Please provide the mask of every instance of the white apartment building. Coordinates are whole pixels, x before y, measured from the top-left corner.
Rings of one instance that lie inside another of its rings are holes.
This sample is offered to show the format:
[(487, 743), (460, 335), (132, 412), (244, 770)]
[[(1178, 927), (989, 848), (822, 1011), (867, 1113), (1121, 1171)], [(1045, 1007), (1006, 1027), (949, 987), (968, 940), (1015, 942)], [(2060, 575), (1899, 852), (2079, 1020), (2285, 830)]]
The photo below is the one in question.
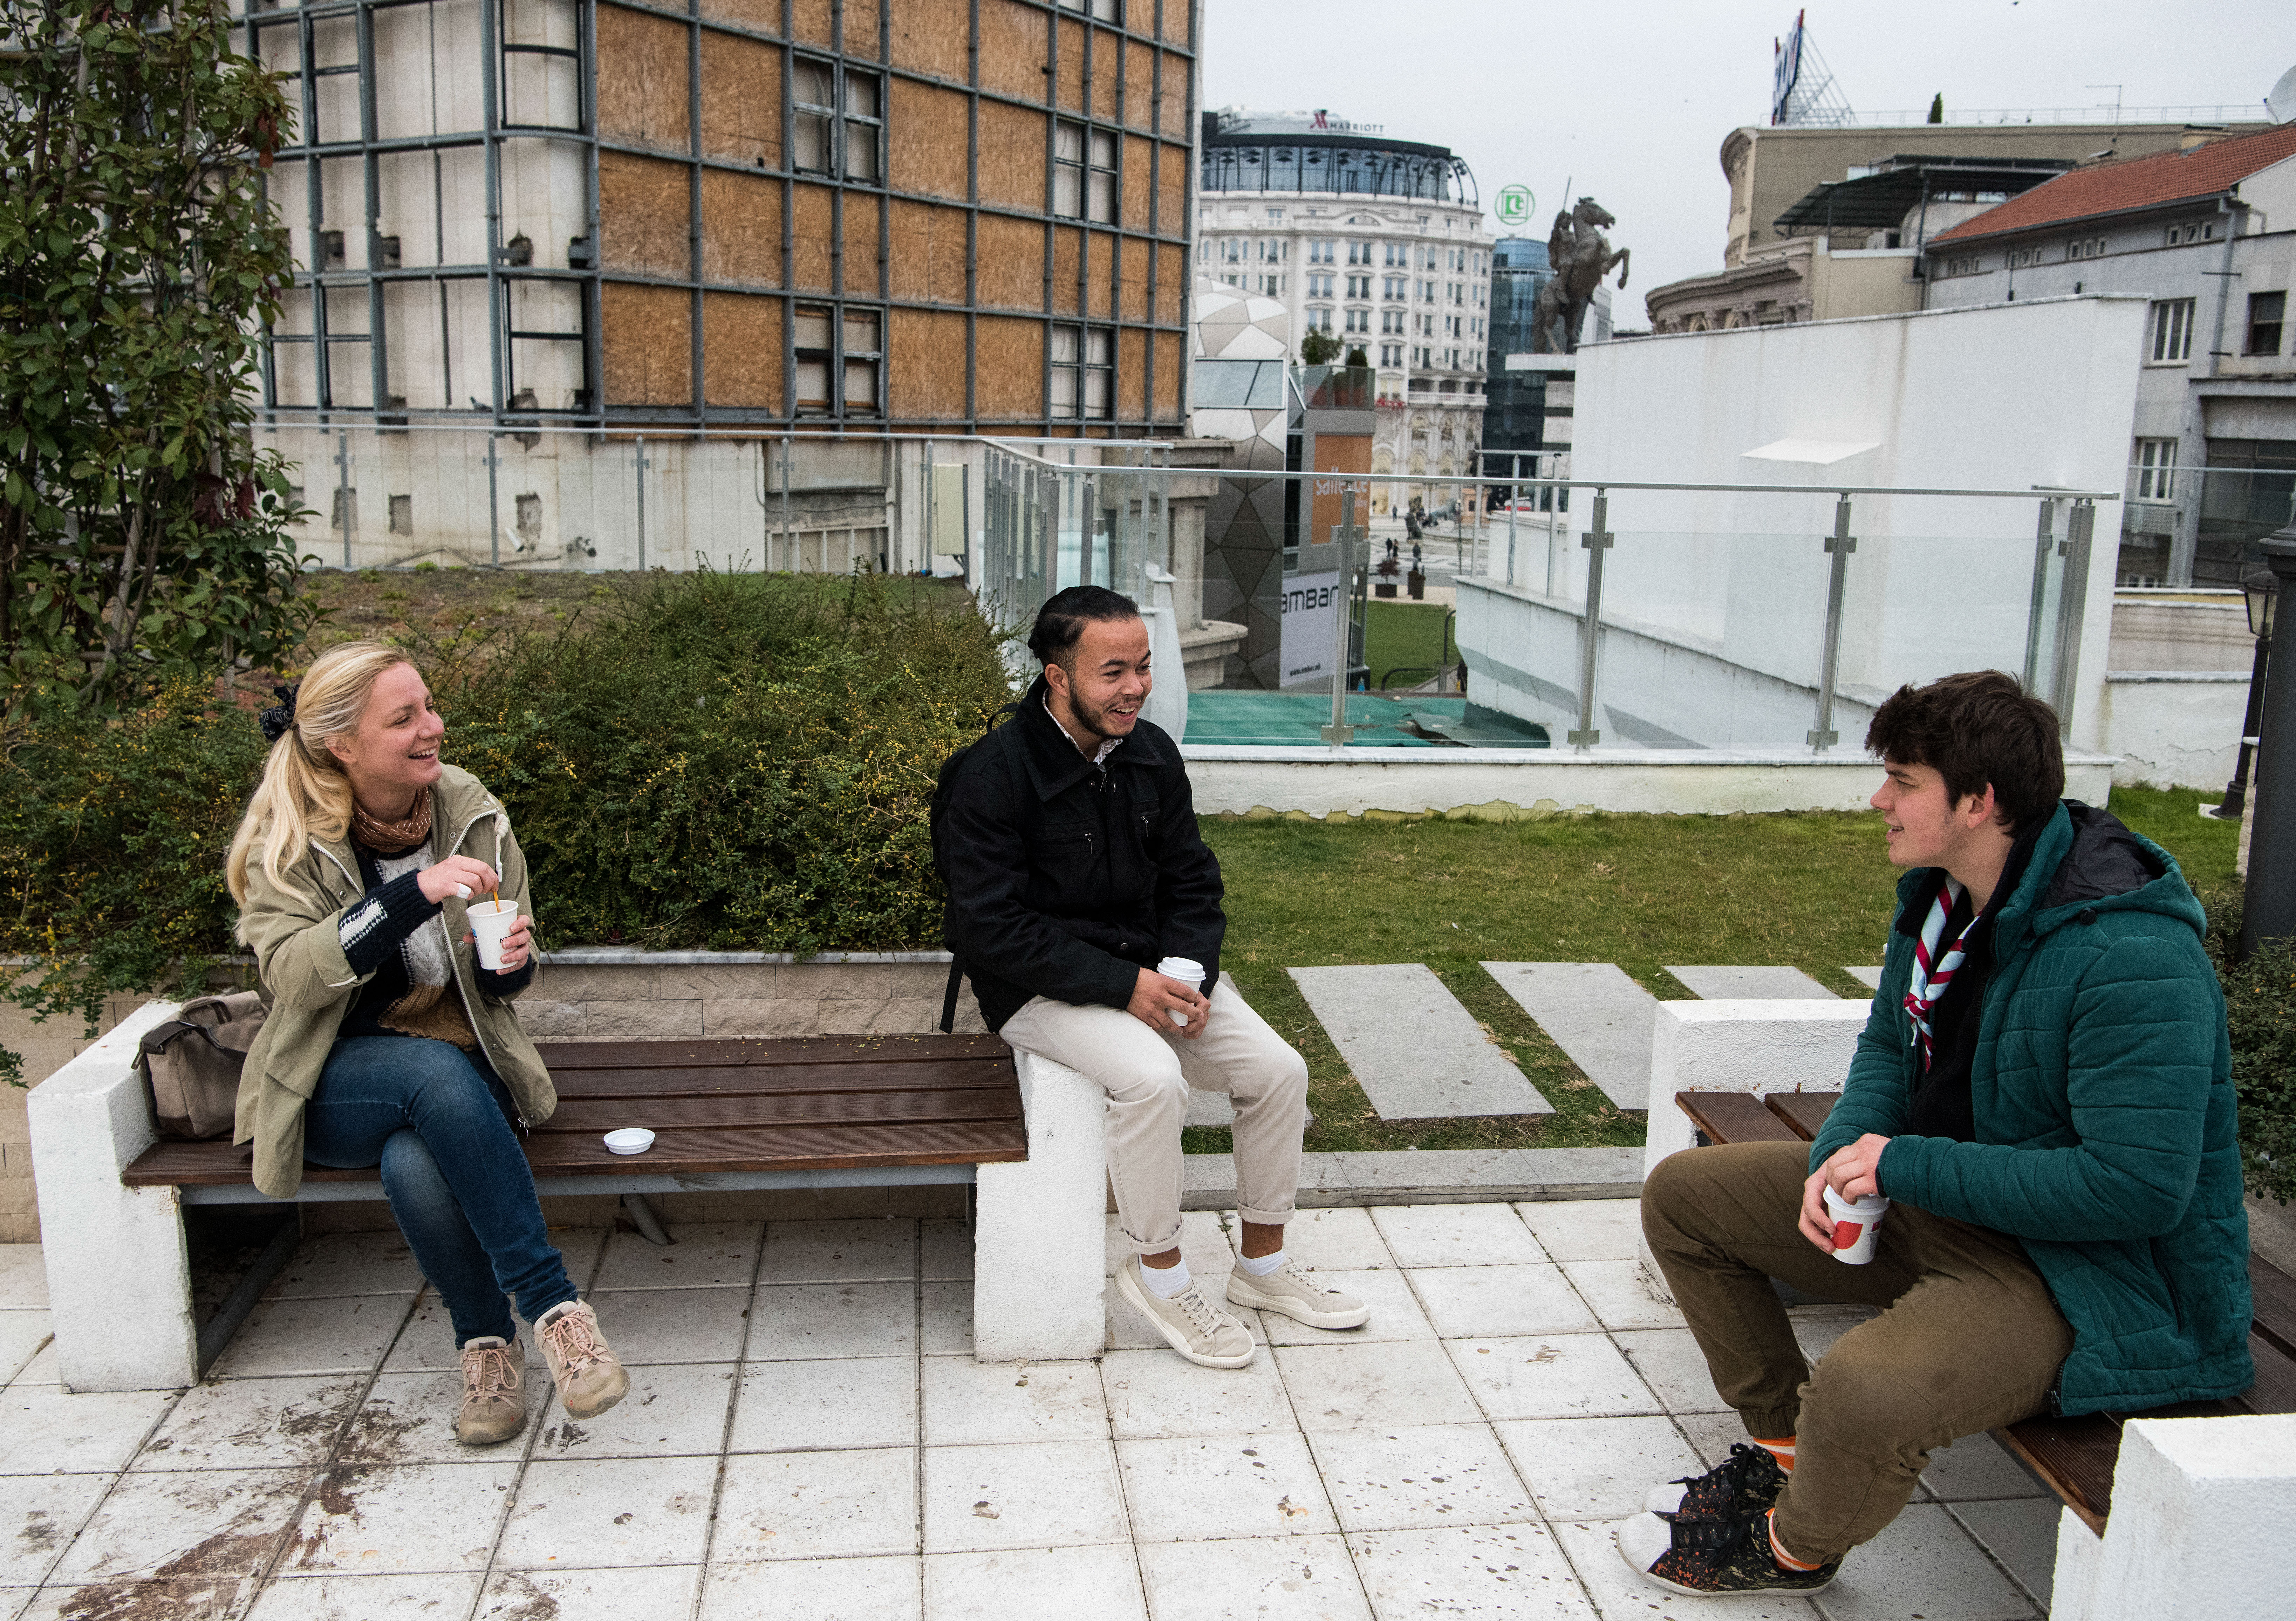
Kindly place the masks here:
[[(2082, 165), (1931, 237), (1925, 245), (1924, 306), (1932, 310), (2102, 293), (2135, 294), (2149, 300), (2128, 446), (2118, 577), (2123, 586), (2231, 587), (2252, 563), (2252, 542), (2291, 521), (2296, 493), (2296, 354), (2287, 307), (2296, 286), (2296, 123), (2221, 139), (2197, 131), (2184, 150)], [(2091, 379), (2037, 375), (2035, 400), (2080, 398)]]
[(1330, 333), (1346, 353), (1360, 348), (1377, 373), (1378, 413), (1373, 472), (1396, 480), (1374, 485), (1374, 516), (1397, 511), (1415, 495), (1431, 509), (1448, 503), (1454, 492), (1400, 481), (1410, 477), (1472, 476), (1480, 439), (1490, 324), (1492, 237), (1484, 228), (1472, 171), (1446, 147), (1386, 138), (1380, 127), (1331, 118), (1325, 111), (1261, 113), (1232, 108), (1204, 115), (1199, 154), (1198, 274), (1284, 305), (1296, 344), (1311, 330)]

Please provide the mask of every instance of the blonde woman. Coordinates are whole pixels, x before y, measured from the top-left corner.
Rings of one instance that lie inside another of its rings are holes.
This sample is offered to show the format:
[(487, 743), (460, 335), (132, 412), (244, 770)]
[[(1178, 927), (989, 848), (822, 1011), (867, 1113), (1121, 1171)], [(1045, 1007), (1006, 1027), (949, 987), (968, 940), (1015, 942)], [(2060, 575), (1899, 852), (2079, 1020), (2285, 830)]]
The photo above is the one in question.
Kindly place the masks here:
[[(293, 1198), (305, 1164), (379, 1169), (395, 1219), (451, 1316), (465, 1385), (454, 1433), (467, 1445), (493, 1445), (519, 1435), (526, 1423), (524, 1355), (505, 1293), (534, 1328), (567, 1414), (588, 1418), (620, 1401), (629, 1382), (552, 1245), (518, 1133), (554, 1111), (555, 1088), (512, 1006), (534, 973), (525, 864), (501, 804), (472, 776), (440, 760), (445, 725), (417, 668), (397, 649), (365, 641), (329, 650), (261, 720), (272, 745), (264, 774), (228, 854), (227, 882), (241, 908), (240, 937), (255, 954), (269, 1014), (247, 1059), (239, 1093), (234, 1142), (253, 1142), (253, 1182), (273, 1198)], [(499, 972), (477, 965), (465, 904), (497, 888), (522, 914), (504, 943)]]

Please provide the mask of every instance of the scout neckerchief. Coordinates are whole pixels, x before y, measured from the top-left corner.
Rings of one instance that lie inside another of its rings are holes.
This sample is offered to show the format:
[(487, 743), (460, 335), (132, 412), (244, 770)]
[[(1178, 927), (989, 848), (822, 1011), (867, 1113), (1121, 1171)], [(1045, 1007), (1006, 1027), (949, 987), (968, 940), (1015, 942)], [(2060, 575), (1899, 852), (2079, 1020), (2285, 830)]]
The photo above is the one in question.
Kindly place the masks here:
[(1933, 1035), (1930, 1019), (1931, 1010), (1946, 993), (1953, 977), (1964, 960), (1969, 943), (1984, 917), (1977, 913), (1939, 958), (1939, 948), (1950, 916), (1964, 893), (1963, 886), (1948, 877), (1940, 886), (1916, 944), (1909, 986), (1903, 1003), (1920, 1039), (1924, 1071), (1933, 1058)]

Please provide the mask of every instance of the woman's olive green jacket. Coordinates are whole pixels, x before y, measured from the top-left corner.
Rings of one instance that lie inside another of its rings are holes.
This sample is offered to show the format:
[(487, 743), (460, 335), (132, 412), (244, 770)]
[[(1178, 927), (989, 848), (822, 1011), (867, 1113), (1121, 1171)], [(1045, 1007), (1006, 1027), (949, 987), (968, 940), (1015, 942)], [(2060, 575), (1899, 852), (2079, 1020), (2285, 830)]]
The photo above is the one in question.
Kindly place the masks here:
[[(303, 1167), (304, 1106), (315, 1091), (340, 1025), (367, 977), (354, 973), (340, 943), (341, 915), (365, 895), (357, 862), (347, 840), (313, 839), (284, 869), (285, 883), (275, 883), (262, 866), (266, 845), (258, 838), (250, 853), (239, 933), (256, 955), (261, 989), (269, 1011), (242, 1070), (234, 1142), (253, 1142), (252, 1181), (262, 1193), (283, 1199), (298, 1194)], [(506, 997), (486, 995), (478, 987), (464, 901), (451, 897), (443, 904), (456, 987), (487, 1058), (507, 1087), (524, 1124), (538, 1124), (554, 1113), (557, 1099), (550, 1076)], [(502, 895), (531, 917), (526, 864), (501, 804), (472, 774), (448, 765), (431, 789), (433, 857), (462, 854), (487, 863), (500, 875)]]

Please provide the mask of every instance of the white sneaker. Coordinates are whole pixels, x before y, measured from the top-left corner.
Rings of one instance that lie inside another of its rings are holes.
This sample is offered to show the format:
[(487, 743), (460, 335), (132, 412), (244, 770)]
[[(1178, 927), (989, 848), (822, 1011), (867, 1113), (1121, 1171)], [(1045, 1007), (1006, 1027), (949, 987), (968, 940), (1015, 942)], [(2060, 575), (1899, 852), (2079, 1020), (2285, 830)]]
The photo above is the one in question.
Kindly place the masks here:
[(1310, 1272), (1294, 1260), (1287, 1260), (1285, 1265), (1267, 1276), (1254, 1276), (1240, 1265), (1233, 1271), (1226, 1291), (1229, 1304), (1279, 1313), (1307, 1325), (1321, 1329), (1345, 1330), (1360, 1326), (1368, 1321), (1369, 1306), (1359, 1299), (1320, 1285)]
[(1248, 1365), (1256, 1349), (1249, 1330), (1236, 1319), (1210, 1305), (1195, 1281), (1170, 1300), (1163, 1299), (1148, 1288), (1141, 1276), (1142, 1264), (1136, 1256), (1127, 1258), (1115, 1275), (1119, 1293), (1144, 1314), (1178, 1354), (1201, 1366), (1234, 1370)]

